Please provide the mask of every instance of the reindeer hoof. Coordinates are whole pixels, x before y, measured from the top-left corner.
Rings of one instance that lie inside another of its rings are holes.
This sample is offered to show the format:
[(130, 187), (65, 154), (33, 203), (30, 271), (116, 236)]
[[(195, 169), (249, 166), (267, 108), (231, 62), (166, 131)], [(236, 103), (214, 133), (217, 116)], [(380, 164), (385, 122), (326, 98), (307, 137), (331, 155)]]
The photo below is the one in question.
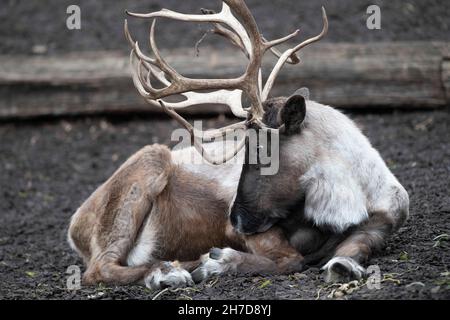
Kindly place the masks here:
[(175, 263), (167, 262), (163, 262), (161, 266), (151, 270), (144, 280), (146, 287), (153, 290), (156, 290), (168, 287), (182, 287), (195, 285), (189, 272), (183, 269)]
[(365, 270), (360, 264), (353, 259), (349, 257), (334, 257), (323, 267), (325, 280), (327, 282), (348, 282), (354, 280), (358, 280), (362, 278), (365, 274)]
[(201, 282), (212, 276), (222, 274), (227, 272), (233, 268), (233, 259), (239, 253), (235, 250), (230, 248), (221, 249), (217, 248), (212, 248), (209, 253), (202, 256), (202, 262), (199, 267), (192, 272), (191, 275), (194, 282), (197, 283)]

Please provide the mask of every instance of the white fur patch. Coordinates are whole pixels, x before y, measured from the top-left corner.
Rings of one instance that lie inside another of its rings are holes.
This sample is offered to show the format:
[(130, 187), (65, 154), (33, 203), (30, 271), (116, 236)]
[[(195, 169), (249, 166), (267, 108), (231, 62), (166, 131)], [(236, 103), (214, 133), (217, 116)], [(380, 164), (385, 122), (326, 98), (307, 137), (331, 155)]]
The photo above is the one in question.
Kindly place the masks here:
[[(351, 120), (339, 111), (312, 101), (307, 101), (306, 113), (302, 133), (285, 143), (280, 157), (305, 174), (300, 181), (306, 197), (306, 215), (318, 225), (327, 225), (337, 231), (342, 231), (352, 225), (362, 223), (367, 217), (367, 212), (384, 211), (400, 222), (407, 216), (408, 208), (407, 194), (390, 171), (377, 151), (373, 148), (368, 140)], [(397, 198), (401, 198), (401, 205), (392, 205), (399, 202)], [(395, 190), (403, 190), (396, 194)]]
[(130, 266), (137, 266), (145, 264), (153, 260), (152, 253), (155, 248), (157, 239), (156, 238), (156, 225), (154, 227), (152, 218), (153, 210), (152, 210), (144, 228), (138, 238), (134, 247), (130, 251), (127, 258), (127, 264)]
[[(198, 151), (193, 147), (189, 147), (184, 149), (172, 150), (172, 156), (173, 162), (189, 172), (217, 182), (220, 190), (218, 196), (231, 205), (233, 204), (236, 194), (245, 154), (244, 150), (241, 150), (234, 158), (223, 164), (219, 165), (213, 165), (205, 161)], [(225, 145), (226, 151), (231, 149), (236, 145), (232, 142), (220, 142), (205, 143), (203, 146), (206, 152), (210, 154), (219, 153)]]
[[(335, 257), (328, 261), (322, 268), (325, 272), (325, 282), (337, 282), (342, 280), (346, 277), (350, 277), (350, 280), (357, 279), (361, 279), (364, 275), (366, 271), (360, 264), (353, 259), (349, 257)], [(348, 276), (342, 274), (337, 271), (336, 264), (339, 264), (348, 271)]]
[(210, 277), (215, 275), (219, 275), (229, 271), (235, 269), (235, 264), (233, 264), (233, 259), (236, 255), (237, 251), (233, 249), (229, 248), (224, 248), (226, 249), (221, 249), (221, 256), (217, 259), (212, 259), (209, 254), (202, 255), (202, 264), (194, 271), (197, 275), (197, 279), (200, 275), (201, 280), (204, 280)]
[(155, 270), (146, 276), (144, 280), (146, 287), (153, 290), (161, 288), (165, 286), (174, 287), (190, 286), (194, 284), (191, 276), (189, 272), (179, 267), (175, 266), (169, 262), (165, 262), (169, 268), (169, 272), (164, 272), (159, 268)]
[(82, 256), (81, 252), (77, 247), (71, 236), (71, 230), (73, 225), (78, 217), (78, 216), (80, 213), (80, 207), (73, 215), (71, 218), (67, 235), (67, 239), (68, 243), (72, 250), (73, 250), (81, 256)]
[(359, 224), (368, 218), (366, 206), (366, 198), (358, 183), (354, 178), (350, 169), (337, 159), (333, 159), (333, 161), (319, 161), (314, 165), (301, 177), (300, 182), (305, 194), (305, 216), (314, 222), (317, 226), (328, 227), (337, 232), (342, 232), (351, 226)]
[(154, 248), (154, 239), (150, 237), (139, 241), (132, 249), (129, 254), (127, 258), (127, 266), (137, 266), (142, 265), (151, 261), (152, 259), (152, 252)]
[(67, 241), (71, 249), (78, 253), (79, 253), (79, 251), (74, 242), (69, 232), (67, 235)]

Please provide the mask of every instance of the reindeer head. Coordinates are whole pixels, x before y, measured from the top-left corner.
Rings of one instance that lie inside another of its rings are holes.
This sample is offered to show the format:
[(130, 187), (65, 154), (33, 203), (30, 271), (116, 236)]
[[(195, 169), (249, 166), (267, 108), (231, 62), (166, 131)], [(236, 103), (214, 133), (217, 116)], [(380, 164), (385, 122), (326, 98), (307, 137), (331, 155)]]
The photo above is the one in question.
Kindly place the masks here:
[[(328, 23), (325, 11), (322, 7), (323, 29), (319, 35), (306, 40), (282, 53), (275, 48), (299, 34), (299, 29), (287, 36), (271, 41), (266, 40), (260, 33), (254, 18), (243, 0), (224, 0), (220, 13), (202, 9), (202, 15), (183, 14), (165, 9), (156, 12), (145, 14), (127, 13), (135, 17), (153, 19), (150, 32), (150, 44), (154, 57), (149, 57), (142, 52), (137, 42), (132, 39), (125, 20), (125, 34), (132, 48), (130, 57), (133, 73), (133, 83), (140, 94), (150, 104), (161, 108), (190, 132), (192, 143), (207, 161), (214, 165), (221, 164), (233, 158), (242, 148), (246, 148), (246, 160), (242, 172), (235, 204), (231, 212), (231, 220), (238, 230), (247, 233), (262, 231), (268, 228), (281, 213), (258, 212), (274, 209), (261, 205), (261, 199), (254, 196), (254, 189), (265, 189), (277, 175), (270, 177), (261, 174), (267, 163), (262, 163), (259, 155), (263, 149), (268, 150), (275, 139), (280, 139), (297, 134), (305, 114), (305, 104), (302, 96), (295, 95), (289, 99), (267, 99), (278, 74), (285, 63), (296, 64), (300, 62), (297, 52), (308, 45), (321, 39), (328, 31)], [(234, 79), (193, 79), (182, 76), (164, 60), (157, 47), (155, 40), (155, 32), (156, 18), (166, 18), (183, 21), (212, 23), (213, 28), (210, 32), (223, 36), (245, 53), (249, 61), (245, 73)], [(175, 111), (194, 105), (206, 105), (211, 103), (228, 105), (234, 115), (245, 120), (220, 129), (204, 131), (197, 130)], [(204, 150), (202, 142), (225, 136), (239, 129), (248, 132), (234, 148), (219, 158), (213, 157)], [(267, 51), (275, 55), (278, 59), (264, 86), (262, 82), (262, 58)], [(272, 138), (264, 139), (250, 139), (250, 132), (268, 132)], [(185, 100), (175, 103), (166, 102), (162, 99), (174, 95), (182, 95)], [(242, 102), (243, 93), (250, 102), (250, 107), (243, 107)], [(155, 88), (154, 81), (163, 84), (163, 88)], [(256, 154), (256, 161), (250, 162), (250, 157)], [(250, 209), (260, 208), (249, 213)]]
[[(230, 220), (235, 229), (241, 233), (248, 234), (265, 231), (280, 219), (286, 218), (293, 208), (297, 207), (300, 193), (297, 185), (292, 183), (295, 179), (295, 165), (288, 163), (283, 155), (290, 152), (289, 141), (295, 141), (296, 137), (301, 134), (303, 121), (306, 114), (306, 105), (304, 96), (296, 93), (289, 98), (277, 98), (268, 100), (264, 104), (264, 112), (263, 123), (270, 128), (279, 128), (268, 133), (266, 129), (254, 124), (252, 128), (254, 133), (248, 135), (245, 145), (245, 160), (243, 164), (235, 200), (230, 212)], [(277, 168), (275, 174), (267, 174), (267, 170), (272, 173), (273, 168)], [(281, 161), (275, 165), (271, 162), (276, 161), (281, 157)], [(277, 152), (276, 157), (268, 153)], [(252, 137), (254, 142), (250, 141)]]

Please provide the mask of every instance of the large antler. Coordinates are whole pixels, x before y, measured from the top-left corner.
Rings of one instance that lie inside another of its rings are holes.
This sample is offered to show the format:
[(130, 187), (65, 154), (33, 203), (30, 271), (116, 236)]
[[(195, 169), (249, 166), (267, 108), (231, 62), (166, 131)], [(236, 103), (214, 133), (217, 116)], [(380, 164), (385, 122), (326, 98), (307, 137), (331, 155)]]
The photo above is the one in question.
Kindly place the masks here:
[[(287, 41), (298, 34), (298, 30), (288, 36), (272, 41), (268, 41), (261, 36), (254, 18), (243, 0), (224, 0), (222, 10), (218, 13), (208, 10), (203, 10), (201, 15), (184, 14), (165, 9), (147, 14), (127, 13), (132, 16), (142, 18), (154, 18), (150, 31), (150, 46), (154, 54), (154, 58), (145, 55), (141, 50), (138, 43), (132, 39), (125, 20), (125, 34), (132, 47), (130, 57), (133, 73), (133, 82), (138, 91), (150, 104), (162, 107), (165, 112), (175, 119), (191, 133), (194, 145), (202, 154), (206, 160), (214, 164), (222, 163), (235, 156), (244, 145), (242, 140), (232, 152), (226, 155), (220, 160), (216, 160), (206, 154), (201, 145), (201, 140), (209, 140), (216, 137), (224, 136), (228, 133), (237, 129), (245, 129), (250, 122), (255, 122), (262, 126), (263, 109), (262, 104), (267, 98), (268, 94), (279, 71), (286, 62), (295, 64), (299, 62), (296, 52), (308, 44), (318, 40), (308, 40), (296, 47), (282, 54), (273, 47)], [(215, 28), (211, 31), (227, 38), (244, 52), (249, 60), (245, 73), (236, 78), (228, 79), (193, 79), (182, 76), (162, 58), (155, 41), (155, 26), (157, 17), (162, 17), (182, 21), (211, 23)], [(247, 116), (247, 120), (221, 129), (204, 132), (195, 130), (189, 123), (178, 114), (175, 110), (195, 105), (212, 103), (224, 104), (229, 106), (234, 115), (243, 118)], [(278, 62), (263, 90), (261, 66), (264, 53), (269, 49), (279, 58)], [(184, 95), (185, 101), (170, 103), (162, 99), (174, 95)], [(242, 105), (242, 95), (244, 91), (250, 102), (250, 107), (244, 109)], [(162, 84), (164, 88), (157, 88), (151, 83), (152, 77)], [(197, 91), (208, 91), (207, 93)]]

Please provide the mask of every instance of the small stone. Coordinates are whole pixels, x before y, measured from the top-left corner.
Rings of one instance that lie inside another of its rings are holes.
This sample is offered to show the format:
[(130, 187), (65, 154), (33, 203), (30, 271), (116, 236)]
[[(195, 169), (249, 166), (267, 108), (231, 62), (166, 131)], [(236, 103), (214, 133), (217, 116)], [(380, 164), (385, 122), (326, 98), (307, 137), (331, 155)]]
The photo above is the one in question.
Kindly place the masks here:
[(31, 50), (33, 54), (43, 54), (47, 53), (48, 49), (46, 45), (42, 44), (36, 44), (38, 45), (34, 45)]
[(436, 286), (434, 287), (429, 291), (433, 294), (437, 294), (440, 290), (441, 288), (440, 286)]

